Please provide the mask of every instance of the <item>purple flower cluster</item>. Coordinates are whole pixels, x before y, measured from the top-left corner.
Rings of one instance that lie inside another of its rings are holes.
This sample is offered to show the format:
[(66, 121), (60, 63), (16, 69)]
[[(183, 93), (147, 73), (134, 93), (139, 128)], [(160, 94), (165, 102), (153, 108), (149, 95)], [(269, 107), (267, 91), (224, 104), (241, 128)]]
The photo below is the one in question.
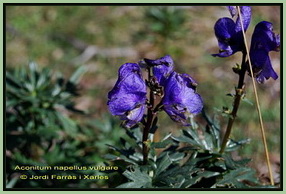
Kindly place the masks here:
[[(250, 52), (250, 57), (252, 65), (253, 70), (255, 74), (256, 78), (259, 83), (263, 83), (267, 79), (271, 77), (275, 80), (279, 77), (273, 69), (269, 56), (269, 51), (278, 51), (280, 44), (280, 36), (274, 34), (272, 24), (266, 21), (262, 21), (256, 25), (254, 32), (252, 36)], [(239, 51), (245, 52), (245, 48), (243, 39), (241, 21), (238, 15), (236, 21), (226, 17), (219, 19), (216, 23), (214, 27), (215, 34), (218, 40), (218, 44), (221, 51), (217, 54), (213, 54), (213, 56), (224, 57), (230, 56)], [(251, 7), (247, 6), (240, 6), (241, 14), (243, 26), (244, 31), (246, 31), (250, 23), (251, 17)], [(236, 6), (228, 6), (228, 8), (232, 17), (239, 14)]]
[[(164, 96), (163, 94), (161, 102), (163, 106), (163, 110), (171, 117), (171, 119), (184, 125), (189, 125), (187, 120), (190, 115), (200, 113), (203, 107), (202, 99), (198, 93), (196, 93), (196, 86), (197, 84), (192, 77), (187, 74), (180, 74), (175, 72), (173, 59), (168, 55), (155, 60), (144, 59), (145, 64), (152, 69), (153, 74), (152, 76), (155, 81), (163, 90)], [(108, 105), (110, 112), (114, 115), (118, 116), (125, 121), (125, 126), (129, 128), (140, 122), (144, 117), (145, 111), (147, 108), (147, 87), (141, 73), (140, 66), (136, 63), (126, 63), (121, 66), (118, 73), (118, 79), (113, 89), (108, 93)]]
[(203, 107), (202, 97), (196, 92), (196, 88), (197, 84), (193, 78), (187, 74), (180, 74), (174, 71), (174, 63), (171, 57), (168, 55), (158, 59), (154, 60), (144, 59), (148, 66), (153, 66), (153, 73), (155, 78), (156, 78), (160, 85), (164, 87), (164, 96), (162, 100), (163, 108), (168, 115), (169, 115), (171, 119), (182, 124), (186, 126), (189, 125), (187, 120), (190, 114), (195, 114), (200, 113)]

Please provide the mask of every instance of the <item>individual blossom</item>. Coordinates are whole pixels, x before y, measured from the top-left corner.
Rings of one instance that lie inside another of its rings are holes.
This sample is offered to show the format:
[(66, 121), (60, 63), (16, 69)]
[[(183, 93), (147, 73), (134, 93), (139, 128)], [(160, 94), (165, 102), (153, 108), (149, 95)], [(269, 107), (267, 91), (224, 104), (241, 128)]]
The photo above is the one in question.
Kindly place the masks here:
[[(243, 22), (243, 27), (244, 31), (246, 31), (250, 23), (251, 17), (251, 7), (249, 6), (239, 6), (241, 14), (243, 19), (242, 24)], [(237, 6), (227, 6), (232, 17), (236, 16), (236, 15), (238, 16), (238, 11)], [(241, 17), (237, 17), (237, 19), (235, 23), (235, 31), (239, 32), (239, 31), (241, 32), (242, 30), (240, 18)]]
[[(239, 15), (236, 20), (236, 21), (230, 18), (226, 17), (220, 18), (216, 23), (214, 27), (215, 34), (217, 38), (220, 51), (218, 54), (213, 54), (213, 56), (223, 57), (227, 57), (230, 56), (239, 51), (243, 51), (244, 49), (244, 45), (241, 22)], [(251, 17), (251, 7), (249, 6), (240, 6), (241, 16), (243, 19), (242, 24), (243, 22), (243, 27), (244, 31), (246, 31), (250, 23)], [(228, 6), (228, 8), (232, 17), (239, 14), (236, 6)]]
[(280, 43), (280, 36), (275, 34), (273, 31), (273, 27), (272, 23), (266, 21), (262, 21), (256, 25), (254, 32), (252, 36), (250, 51), (250, 55), (252, 67), (257, 80), (260, 83), (264, 83), (265, 79), (269, 79), (271, 76), (275, 81), (278, 77), (272, 66), (269, 54), (270, 51), (279, 51)]
[(114, 87), (108, 94), (108, 100), (107, 104), (112, 115), (120, 116), (120, 119), (125, 121), (124, 125), (129, 128), (135, 125), (142, 120), (146, 107), (146, 97), (147, 91), (145, 83), (142, 77), (139, 65), (135, 63), (126, 63), (121, 66), (118, 72), (118, 79)]
[(162, 100), (164, 111), (170, 116), (172, 120), (182, 123), (184, 125), (189, 125), (187, 120), (190, 115), (200, 113), (203, 107), (203, 103), (202, 99), (198, 93), (196, 93), (196, 87), (197, 83), (187, 74), (181, 74), (173, 72), (169, 77), (165, 85), (164, 92), (165, 94)]
[(166, 81), (171, 73), (172, 73), (174, 68), (174, 64), (173, 60), (170, 55), (167, 55), (165, 56), (155, 60), (148, 59), (144, 59), (145, 63), (147, 63), (148, 66), (152, 67), (153, 71), (153, 74), (157, 81), (161, 86), (164, 86)]

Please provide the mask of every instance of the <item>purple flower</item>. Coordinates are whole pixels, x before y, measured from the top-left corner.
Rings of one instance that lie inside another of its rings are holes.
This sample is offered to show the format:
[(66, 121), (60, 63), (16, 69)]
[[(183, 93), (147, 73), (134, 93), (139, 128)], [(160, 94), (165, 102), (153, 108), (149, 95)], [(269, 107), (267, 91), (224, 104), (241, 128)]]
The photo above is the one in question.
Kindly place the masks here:
[(275, 80), (279, 77), (273, 69), (268, 53), (271, 51), (278, 51), (280, 46), (280, 36), (274, 34), (273, 29), (272, 23), (266, 21), (262, 21), (256, 25), (254, 32), (252, 36), (250, 52), (250, 56), (253, 70), (257, 80), (260, 83), (264, 83), (265, 79), (269, 79), (271, 77)]
[[(213, 56), (223, 57), (227, 57), (232, 55), (235, 53), (244, 49), (244, 44), (242, 30), (240, 19), (240, 17), (237, 18), (236, 22), (234, 22), (231, 18), (223, 17), (225, 18), (220, 18), (216, 23), (214, 27), (215, 34), (218, 40), (218, 44), (221, 51), (217, 54), (213, 54)], [(246, 31), (250, 23), (251, 17), (251, 7), (247, 6), (240, 6), (241, 14), (243, 20), (242, 24), (243, 22), (244, 31)], [(229, 11), (232, 16), (238, 15), (238, 11), (236, 6), (228, 6)]]
[(112, 115), (118, 116), (125, 121), (125, 126), (129, 128), (133, 126), (142, 120), (146, 107), (146, 97), (147, 91), (145, 83), (142, 78), (142, 77), (139, 65), (135, 63), (126, 63), (121, 66), (118, 72), (118, 79), (114, 87), (108, 94), (108, 99), (109, 99), (107, 104)]
[(195, 114), (200, 113), (203, 107), (203, 103), (200, 95), (196, 93), (196, 82), (187, 74), (180, 74), (173, 72), (169, 77), (166, 83), (164, 90), (165, 94), (162, 101), (164, 108), (166, 112), (174, 121), (182, 123), (184, 125), (189, 125), (187, 119), (191, 114)]
[(153, 67), (153, 74), (156, 79), (157, 79), (158, 83), (162, 86), (164, 86), (165, 83), (170, 74), (173, 72), (174, 64), (173, 60), (170, 55), (167, 55), (163, 57), (155, 60), (145, 59), (144, 60), (149, 66)]
[[(240, 6), (240, 9), (243, 20), (243, 25), (244, 31), (246, 31), (250, 23), (251, 17), (251, 7), (249, 6)], [(227, 6), (229, 10), (232, 17), (239, 14), (238, 13), (237, 6)], [(238, 32), (240, 31), (241, 33), (242, 29), (241, 26), (240, 17), (238, 17), (235, 24), (235, 31)]]

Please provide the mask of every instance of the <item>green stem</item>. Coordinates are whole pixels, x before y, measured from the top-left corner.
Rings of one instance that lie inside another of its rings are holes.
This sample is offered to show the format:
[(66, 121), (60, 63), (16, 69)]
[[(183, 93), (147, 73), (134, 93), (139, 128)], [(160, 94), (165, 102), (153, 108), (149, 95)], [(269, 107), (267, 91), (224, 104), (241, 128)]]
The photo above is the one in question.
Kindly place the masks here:
[(222, 154), (224, 151), (230, 135), (231, 133), (232, 127), (235, 120), (237, 116), (237, 112), (240, 104), (241, 98), (243, 96), (244, 92), (244, 82), (245, 74), (247, 69), (246, 58), (246, 52), (243, 52), (241, 67), (240, 71), (239, 72), (239, 77), (238, 84), (236, 88), (236, 91), (234, 99), (233, 108), (229, 118), (227, 128), (224, 136), (223, 139), (220, 151), (218, 151)]

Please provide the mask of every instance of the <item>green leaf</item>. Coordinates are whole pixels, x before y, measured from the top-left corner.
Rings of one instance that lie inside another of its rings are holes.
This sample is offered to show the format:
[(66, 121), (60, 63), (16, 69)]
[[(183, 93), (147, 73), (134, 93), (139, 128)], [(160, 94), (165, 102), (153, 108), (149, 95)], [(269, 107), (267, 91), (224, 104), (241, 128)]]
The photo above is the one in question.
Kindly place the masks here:
[(235, 141), (231, 139), (231, 140), (228, 141), (227, 146), (225, 150), (227, 152), (235, 151), (236, 150), (245, 144), (249, 143), (251, 141), (248, 137), (248, 139), (244, 139), (239, 141)]
[(174, 184), (173, 182), (173, 188), (182, 188), (182, 186), (185, 182), (187, 180), (183, 177), (185, 176), (178, 176), (177, 180), (176, 180)]
[(255, 185), (259, 184), (259, 183), (255, 175), (255, 171), (253, 169), (245, 167), (242, 167), (235, 170), (231, 170), (230, 172), (225, 174), (222, 179), (216, 183), (216, 187), (229, 187), (240, 188), (244, 188), (251, 187), (246, 182), (251, 183)]
[(173, 152), (175, 153), (169, 153), (169, 157), (172, 162), (176, 162), (179, 161), (184, 158), (185, 154), (186, 153), (177, 152)]
[(169, 139), (169, 141), (167, 138), (167, 140), (160, 142), (151, 142), (150, 145), (151, 148), (155, 148), (156, 149), (161, 148), (165, 148), (171, 144), (173, 143), (173, 141)]
[(236, 164), (240, 166), (244, 166), (248, 164), (251, 160), (252, 159), (249, 159), (245, 158), (247, 159), (243, 159), (241, 160), (235, 161)]
[(112, 154), (108, 154), (104, 155), (104, 158), (108, 160), (116, 160), (121, 159), (117, 156)]
[[(28, 158), (23, 154), (19, 152), (15, 152), (14, 155), (14, 160), (16, 161), (17, 165), (21, 164), (38, 166), (44, 165), (43, 162), (39, 162), (34, 160), (30, 158)], [(12, 168), (15, 168), (16, 164), (15, 166)]]
[(213, 144), (213, 139), (212, 137), (209, 133), (205, 132), (204, 135), (203, 141), (202, 139), (201, 141), (204, 146), (205, 150), (209, 150), (211, 151), (213, 150), (215, 146)]
[(219, 121), (216, 117), (216, 115), (215, 114), (212, 120), (207, 114), (206, 114), (204, 110), (202, 112), (203, 116), (207, 122), (208, 126), (207, 124), (205, 131), (210, 134), (213, 140), (212, 139), (213, 144), (216, 149), (220, 148), (221, 143), (220, 140), (220, 128)]
[(6, 188), (13, 188), (16, 183), (17, 183), (18, 179), (18, 177), (14, 177), (6, 184)]
[(197, 144), (201, 144), (201, 139), (199, 137), (198, 132), (197, 134), (196, 130), (189, 129), (187, 130), (183, 130), (183, 134), (188, 137), (194, 140)]
[(34, 90), (35, 86), (36, 88), (36, 80), (37, 68), (37, 64), (33, 62), (32, 61), (29, 65), (29, 69), (30, 71), (28, 75), (29, 75), (31, 86), (32, 87), (31, 91)]
[(211, 177), (216, 176), (220, 174), (219, 172), (207, 171), (202, 170), (204, 169), (198, 169), (196, 173), (195, 172), (195, 176), (191, 177), (188, 181), (184, 181), (186, 182), (182, 185), (184, 189), (185, 188), (188, 188), (193, 185), (197, 183), (203, 179), (203, 178), (207, 178), (206, 179)]
[(155, 172), (155, 176), (157, 176), (169, 167), (172, 163), (172, 161), (169, 156), (167, 152), (164, 157), (160, 158), (159, 158), (156, 171)]
[(64, 129), (68, 134), (72, 136), (76, 136), (77, 130), (78, 132), (78, 127), (75, 121), (69, 118), (58, 112), (59, 113), (56, 113), (63, 127), (63, 131)]
[(242, 100), (242, 102), (244, 102), (252, 106), (253, 106), (253, 102), (248, 99), (249, 98), (243, 97)]
[(176, 141), (188, 143), (195, 147), (204, 148), (204, 146), (199, 137), (198, 136), (198, 135), (194, 130), (190, 129), (186, 130), (182, 130), (182, 135), (178, 137), (172, 136), (172, 140), (173, 139)]
[(117, 188), (150, 188), (152, 185), (152, 179), (149, 175), (144, 172), (140, 172), (142, 171), (138, 168), (140, 167), (135, 167), (134, 171), (131, 171), (127, 170), (122, 174), (130, 180), (132, 181), (130, 182), (128, 182), (118, 186)]
[(44, 89), (45, 87), (46, 86), (50, 84), (52, 82), (50, 82), (51, 77), (50, 73), (51, 74), (49, 70), (47, 69), (43, 69), (41, 73), (39, 73), (39, 77), (36, 84), (36, 88)]
[(87, 72), (87, 68), (84, 66), (80, 66), (73, 74), (70, 78), (69, 81), (74, 84), (77, 84), (82, 76), (83, 76), (83, 74)]
[(43, 157), (48, 164), (52, 165), (63, 162), (66, 162), (66, 157), (65, 152), (62, 152), (62, 148), (58, 145), (56, 145), (53, 149), (46, 153)]
[(197, 124), (194, 120), (194, 118), (192, 115), (190, 118), (191, 127), (193, 130), (197, 130), (198, 129), (198, 125)]
[(224, 154), (223, 157), (224, 158), (227, 169), (228, 169), (232, 170), (236, 168), (236, 166), (235, 161), (231, 158), (232, 157), (226, 154)]

